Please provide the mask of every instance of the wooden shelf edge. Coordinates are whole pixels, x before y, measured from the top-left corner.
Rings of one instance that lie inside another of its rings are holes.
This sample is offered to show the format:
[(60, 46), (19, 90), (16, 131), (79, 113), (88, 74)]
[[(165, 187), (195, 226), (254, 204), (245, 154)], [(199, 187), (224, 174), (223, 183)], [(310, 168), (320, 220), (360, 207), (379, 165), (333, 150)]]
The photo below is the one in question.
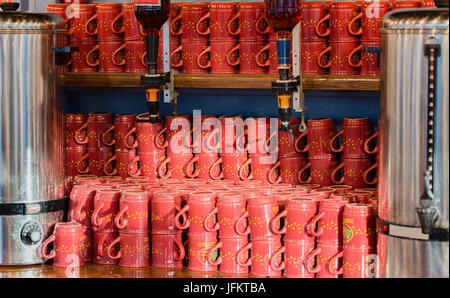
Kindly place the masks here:
[[(225, 75), (203, 74), (175, 74), (175, 88), (236, 89), (271, 89), (271, 82), (277, 79), (277, 75), (269, 75), (265, 74), (259, 75), (243, 75), (237, 74)], [(303, 78), (303, 88), (306, 90), (318, 90), (379, 91), (380, 81), (379, 76), (349, 76), (313, 75), (305, 75)], [(141, 74), (118, 73), (58, 73), (58, 82), (61, 86), (82, 87), (141, 87), (140, 82), (140, 78)]]

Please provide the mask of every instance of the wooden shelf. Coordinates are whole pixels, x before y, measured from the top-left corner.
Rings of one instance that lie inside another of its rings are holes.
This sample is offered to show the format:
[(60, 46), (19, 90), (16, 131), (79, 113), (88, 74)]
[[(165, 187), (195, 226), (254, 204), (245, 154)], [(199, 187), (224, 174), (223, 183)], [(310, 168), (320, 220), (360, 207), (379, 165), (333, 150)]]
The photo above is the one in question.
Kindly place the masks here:
[[(271, 89), (271, 82), (277, 79), (277, 75), (242, 75), (238, 74), (226, 75), (202, 74), (201, 75), (181, 74), (175, 74), (175, 88), (197, 88), (230, 89)], [(58, 73), (58, 81), (61, 86), (82, 87), (140, 87), (140, 78), (141, 74), (117, 73)], [(303, 76), (303, 86), (305, 90), (347, 90), (370, 91), (379, 91), (380, 79), (378, 76), (341, 76), (322, 75), (318, 76)]]

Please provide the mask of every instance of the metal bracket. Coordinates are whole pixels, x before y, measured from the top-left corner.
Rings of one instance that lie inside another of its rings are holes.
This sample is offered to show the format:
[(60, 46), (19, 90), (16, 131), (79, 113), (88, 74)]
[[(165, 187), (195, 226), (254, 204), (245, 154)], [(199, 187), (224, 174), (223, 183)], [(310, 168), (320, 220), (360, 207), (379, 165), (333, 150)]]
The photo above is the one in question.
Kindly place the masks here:
[(163, 68), (164, 72), (170, 72), (170, 80), (163, 87), (164, 103), (172, 103), (174, 98), (178, 96), (178, 94), (174, 88), (174, 71), (170, 69), (170, 41), (169, 26), (169, 22), (166, 22), (163, 26), (162, 30), (163, 36)]

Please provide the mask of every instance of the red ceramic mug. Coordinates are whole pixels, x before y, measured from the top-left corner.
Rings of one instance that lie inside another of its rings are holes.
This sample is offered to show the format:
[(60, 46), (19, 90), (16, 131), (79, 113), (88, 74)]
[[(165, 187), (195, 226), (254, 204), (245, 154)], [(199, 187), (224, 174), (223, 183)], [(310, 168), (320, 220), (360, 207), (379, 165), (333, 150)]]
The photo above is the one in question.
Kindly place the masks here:
[(250, 230), (246, 220), (248, 219), (244, 216), (242, 216), (246, 211), (246, 199), (242, 194), (229, 192), (218, 196), (216, 206), (212, 212), (210, 212), (205, 220), (207, 222), (213, 222), (217, 214), (217, 224), (212, 227), (210, 226), (205, 226), (205, 231), (211, 232), (218, 231), (219, 238), (226, 238), (242, 236), (249, 234)]
[(151, 258), (151, 266), (157, 268), (174, 268), (183, 266), (182, 261), (185, 256), (185, 251), (184, 247), (182, 243), (182, 237), (181, 232), (178, 232), (174, 234), (151, 234), (151, 243), (152, 247)]
[[(64, 116), (65, 128), (65, 145), (66, 147), (70, 147), (77, 146), (78, 144), (75, 140), (75, 133), (83, 124), (87, 122), (87, 114), (65, 114)], [(80, 138), (84, 138), (83, 134)]]
[[(269, 277), (278, 276), (282, 275), (280, 270), (274, 270), (270, 265), (270, 261), (273, 257), (275, 253), (281, 246), (281, 241), (280, 237), (271, 237), (261, 240), (253, 240), (239, 250), (236, 257), (237, 261), (240, 266), (250, 266), (250, 274), (257, 276), (267, 276)], [(247, 255), (249, 250), (251, 250), (251, 257), (245, 260), (245, 255)], [(281, 256), (276, 260), (279, 262), (281, 261)]]
[(66, 167), (65, 165), (66, 176), (75, 176), (79, 174), (88, 172), (88, 159), (87, 161), (88, 155), (85, 146), (79, 146), (75, 147), (68, 147), (65, 149)]
[[(98, 72), (114, 73), (123, 72), (124, 70), (123, 65), (113, 63), (118, 60), (112, 60), (115, 56), (114, 53), (122, 46), (123, 42), (121, 41), (111, 41), (105, 42), (101, 41), (92, 49), (86, 55), (86, 62), (89, 66), (93, 67), (98, 66)], [(98, 51), (98, 59), (95, 60), (91, 57)], [(121, 62), (123, 60), (125, 55), (123, 50)], [(94, 63), (90, 61), (94, 60)]]
[(166, 116), (164, 122), (164, 128), (156, 135), (156, 139), (160, 140), (165, 134), (165, 140), (162, 144), (159, 142), (154, 142), (157, 149), (162, 149), (166, 148), (167, 154), (192, 153), (191, 122), (189, 115), (182, 115), (180, 116)]
[[(155, 123), (153, 124), (149, 122), (150, 117), (148, 113), (137, 115), (136, 119), (135, 128), (131, 130), (128, 134), (130, 135), (135, 134), (137, 139), (138, 147), (138, 154), (143, 153), (148, 154), (156, 152), (164, 152), (164, 149), (157, 148), (157, 142), (161, 147), (164, 142), (164, 136), (159, 134), (163, 129), (162, 123)], [(157, 138), (158, 134), (161, 137)]]
[[(96, 12), (87, 22), (85, 30), (87, 34), (93, 36), (97, 35), (97, 41), (119, 41), (123, 40), (123, 34), (119, 32), (120, 28), (115, 24), (113, 24), (113, 20), (120, 14), (121, 10), (121, 3), (96, 3)], [(94, 22), (97, 24), (96, 28), (91, 28), (93, 27), (88, 25)], [(111, 28), (115, 27), (114, 32)]]
[(317, 242), (317, 248), (320, 249), (320, 253), (317, 257), (317, 260), (320, 267), (320, 271), (316, 273), (315, 278), (339, 278), (343, 276), (335, 273), (339, 270), (337, 269), (342, 267), (342, 261), (340, 258), (336, 258), (342, 251), (342, 246), (338, 244), (325, 242)]
[[(231, 74), (239, 72), (235, 65), (230, 65), (227, 58), (228, 55), (235, 46), (236, 42), (232, 40), (230, 41), (211, 41), (209, 46), (198, 55), (197, 60), (197, 64), (203, 69), (209, 69), (209, 72), (213, 74)], [(230, 60), (234, 63), (237, 59), (237, 54), (236, 56), (234, 51)]]
[(343, 245), (344, 249), (348, 247), (358, 248), (363, 247), (372, 248), (376, 248), (375, 233), (376, 224), (375, 219), (375, 213), (372, 204), (351, 203), (346, 205), (343, 214)]
[[(179, 230), (175, 224), (176, 219), (175, 217), (180, 210), (182, 205), (180, 193), (173, 191), (158, 191), (153, 194), (150, 200), (151, 220), (151, 230), (152, 234), (172, 234), (179, 231)], [(183, 214), (183, 224), (185, 224), (187, 220), (186, 214)]]
[[(235, 16), (237, 12), (237, 8), (236, 3), (232, 2), (210, 2), (208, 11), (197, 23), (198, 28), (196, 28), (197, 32), (201, 35), (209, 35), (209, 40), (214, 42), (219, 41), (236, 41), (236, 36), (231, 32), (236, 32), (238, 24), (237, 20)], [(208, 20), (208, 27), (203, 26), (204, 20)]]
[(373, 248), (369, 248), (365, 247), (357, 248), (348, 247), (343, 249), (343, 250), (333, 257), (331, 258), (330, 262), (339, 262), (342, 257), (342, 265), (339, 269), (333, 268), (335, 267), (329, 269), (333, 274), (340, 275), (344, 278), (363, 278), (376, 277), (376, 271), (375, 254), (376, 250)]
[[(249, 272), (248, 266), (243, 266), (238, 264), (237, 257), (237, 252), (248, 243), (248, 239), (244, 236), (245, 237), (222, 238), (209, 250), (207, 259), (209, 264), (214, 265), (219, 265), (219, 272), (236, 274), (247, 273)], [(249, 257), (243, 254), (240, 256), (243, 258), (242, 262), (245, 262)]]
[[(323, 50), (327, 48), (327, 41), (310, 41), (306, 42), (301, 42), (301, 68), (303, 73), (310, 75), (323, 75), (328, 73), (327, 69), (320, 67), (318, 63), (318, 56)], [(321, 58), (322, 59), (327, 58), (323, 54)]]
[[(201, 153), (196, 155), (185, 165), (184, 169), (185, 173), (185, 177), (191, 178), (195, 178), (207, 180), (213, 180), (212, 176), (213, 177), (217, 177), (220, 173), (220, 168), (216, 167), (214, 168), (212, 167), (219, 158), (217, 153)], [(194, 168), (194, 162), (195, 164), (195, 172), (189, 171), (189, 170)]]
[[(281, 176), (276, 177), (270, 177), (270, 175), (274, 175), (274, 171), (271, 171), (274, 165), (273, 161), (275, 156), (269, 155), (262, 155), (258, 156), (249, 157), (245, 163), (244, 162), (243, 168), (246, 168), (249, 164), (251, 168), (251, 178), (254, 180), (243, 180), (246, 181), (260, 181), (264, 184), (271, 184), (270, 180), (275, 184), (281, 182)], [(249, 177), (244, 174), (241, 175), (246, 179)]]
[[(107, 250), (112, 241), (118, 237), (118, 232), (111, 232), (98, 230), (94, 230), (93, 234), (94, 238), (93, 262), (97, 264), (112, 264), (110, 265), (118, 264), (118, 260), (113, 260), (108, 257)], [(117, 254), (118, 250), (118, 246), (113, 246), (111, 249), (113, 255)]]
[[(266, 36), (265, 34), (269, 33), (270, 28), (265, 20), (264, 15), (264, 5), (260, 2), (238, 2), (238, 13), (229, 20), (228, 27), (228, 32), (235, 36), (239, 35), (239, 41), (246, 41), (265, 40)], [(239, 18), (238, 27), (234, 29), (233, 26), (233, 22)]]
[[(135, 150), (124, 150), (116, 149), (114, 155), (105, 163), (104, 168), (104, 173), (110, 176), (117, 175), (123, 178), (129, 177), (129, 172), (135, 174), (139, 171), (135, 163), (132, 162), (136, 156)], [(113, 170), (109, 172), (108, 168), (113, 161), (115, 161), (115, 166)]]
[[(113, 148), (111, 147), (100, 147), (99, 149), (95, 148), (95, 150), (88, 149), (89, 161), (89, 173), (98, 176), (102, 176), (105, 174), (104, 170), (106, 162), (114, 155)], [(107, 171), (113, 171), (113, 169), (112, 164), (110, 164), (106, 167)]]
[[(119, 266), (137, 268), (150, 266), (150, 257), (151, 253), (150, 246), (150, 238), (148, 232), (144, 233), (134, 233), (130, 234), (126, 233), (120, 233), (118, 237), (109, 245), (107, 252), (109, 258), (115, 260), (119, 259)], [(120, 249), (117, 254), (113, 255), (113, 247), (120, 242)]]
[(417, 8), (420, 6), (420, 1), (416, 0), (394, 0), (396, 1), (392, 1), (391, 6), (392, 10), (402, 9), (406, 9)]
[[(330, 143), (330, 147), (333, 152), (338, 153), (342, 153), (342, 158), (350, 158), (354, 159), (359, 158), (368, 158), (370, 157), (365, 150), (364, 147), (365, 142), (372, 132), (371, 125), (368, 118), (344, 118), (342, 128), (332, 139)], [(336, 148), (337, 140), (342, 134), (342, 143), (340, 147)]]
[[(335, 127), (332, 118), (320, 118), (318, 119), (311, 119), (307, 121), (307, 130), (300, 134), (295, 141), (295, 148), (297, 152), (304, 153), (308, 152), (308, 159), (315, 159), (330, 158), (334, 155), (330, 148), (331, 141), (335, 134)], [(304, 142), (303, 138), (307, 138), (307, 142)], [(306, 144), (307, 144), (303, 146), (300, 144)]]
[(379, 131), (378, 130), (368, 138), (366, 140), (364, 144), (364, 150), (366, 153), (371, 155), (377, 153), (379, 149), (378, 145), (371, 149), (370, 147), (371, 143), (374, 139), (378, 139), (379, 135)]
[(141, 39), (145, 37), (145, 33), (141, 24), (137, 21), (135, 13), (135, 2), (130, 2), (128, 3), (122, 3), (122, 9), (120, 13), (112, 20), (111, 27), (111, 31), (116, 34), (123, 33), (125, 41), (132, 40)]
[[(270, 265), (272, 269), (280, 272), (284, 270), (283, 276), (290, 278), (314, 278), (316, 272), (318, 272), (322, 269), (320, 264), (314, 265), (316, 256), (322, 252), (319, 248), (314, 248), (315, 244), (313, 240), (294, 240), (284, 239), (284, 246), (280, 247), (272, 256), (270, 260)], [(284, 260), (280, 263), (281, 255), (284, 254)]]
[[(83, 242), (84, 234), (83, 226), (79, 223), (70, 222), (72, 223), (56, 223), (55, 225), (53, 234), (46, 240), (44, 242), (41, 248), (41, 253), (44, 259), (48, 260), (54, 258), (53, 265), (57, 267), (79, 267), (84, 265), (84, 260), (82, 255), (81, 248)], [(54, 248), (48, 255), (46, 252), (47, 246), (54, 241)]]
[[(361, 7), (361, 12), (353, 18), (361, 18), (361, 30), (360, 41), (380, 41), (379, 29), (381, 24), (381, 21), (383, 17), (390, 9), (388, 1), (364, 1)], [(353, 26), (348, 29), (355, 35), (359, 35), (355, 32)]]
[(270, 74), (278, 74), (278, 63), (277, 46), (276, 41), (269, 41), (256, 55), (256, 62), (259, 67), (262, 67), (267, 68), (267, 73)]
[[(112, 53), (113, 57), (112, 59), (114, 64), (118, 66), (124, 66), (124, 71), (128, 73), (143, 73), (147, 71), (146, 50), (145, 39), (139, 39), (137, 40), (127, 40), (118, 48)], [(124, 50), (125, 54), (123, 55)]]
[(69, 23), (68, 25), (69, 19), (67, 14), (69, 13), (70, 16), (70, 11), (69, 4), (67, 3), (55, 3), (57, 4), (51, 3), (53, 4), (47, 4), (46, 9), (45, 11), (49, 13), (55, 14), (59, 16), (63, 19), (66, 24), (66, 28), (69, 29)]
[(277, 181), (271, 180), (272, 174), (278, 168), (280, 168), (280, 173), (279, 177), (281, 177), (281, 183), (289, 184), (294, 185), (300, 184), (300, 181), (298, 180), (298, 176), (301, 168), (306, 165), (306, 156), (291, 156), (289, 157), (285, 157), (280, 159), (272, 168), (269, 173), (269, 182), (273, 184)]
[[(308, 183), (319, 184), (322, 186), (329, 186), (333, 184), (331, 177), (332, 170), (336, 167), (338, 163), (336, 158), (332, 158), (316, 159), (310, 159), (306, 165), (302, 168), (300, 170), (298, 174), (298, 181), (302, 183)], [(309, 177), (305, 180), (302, 178), (305, 177), (305, 171), (309, 169)]]
[[(356, 65), (356, 61), (360, 60), (358, 51), (355, 50), (359, 48), (358, 42), (330, 42), (330, 46), (321, 52), (317, 58), (317, 63), (321, 68), (328, 69), (329, 67), (329, 75), (358, 75), (360, 69), (351, 65)], [(324, 58), (327, 53), (329, 53), (329, 57), (328, 61)]]
[(113, 125), (113, 114), (108, 112), (104, 113), (100, 112), (98, 113), (89, 113), (88, 116), (87, 122), (80, 127), (75, 133), (75, 141), (79, 144), (88, 144), (88, 148), (92, 149), (97, 148), (104, 146), (102, 139), (110, 141), (113, 137), (112, 133), (104, 137), (103, 136), (109, 127)]
[[(204, 67), (209, 64), (202, 55), (203, 58), (199, 58), (200, 54), (208, 47), (207, 41), (182, 41), (180, 46), (179, 46), (171, 52), (170, 60), (172, 67), (177, 68), (182, 67), (182, 73), (197, 74), (208, 73), (208, 70)], [(181, 53), (182, 58), (180, 60), (178, 53)], [(200, 66), (202, 64), (203, 68)]]
[[(181, 6), (180, 14), (171, 20), (170, 33), (174, 36), (181, 36), (181, 42), (189, 43), (196, 41), (204, 43), (207, 43), (209, 36), (200, 34), (199, 32), (205, 32), (207, 29), (207, 21), (203, 18), (208, 12), (208, 3), (183, 3)], [(176, 27), (178, 20), (181, 20), (181, 26)]]
[(250, 118), (246, 119), (245, 124), (246, 125), (245, 129), (244, 134), (237, 138), (236, 145), (240, 146), (245, 143), (243, 150), (248, 152), (250, 157), (259, 156), (276, 152), (277, 149), (269, 148), (269, 141), (276, 133), (275, 131), (271, 133), (270, 128), (270, 117), (260, 117), (258, 118)]
[[(365, 188), (369, 186), (364, 179), (372, 169), (370, 167), (372, 163), (372, 159), (364, 158), (366, 159), (360, 158), (362, 159), (343, 159), (340, 165), (333, 169), (331, 174), (331, 178), (334, 184), (343, 184), (351, 186), (353, 188)], [(343, 168), (343, 173), (339, 181), (336, 174)]]
[[(315, 29), (316, 33), (319, 37), (328, 37), (328, 42), (344, 42), (349, 43), (358, 42), (358, 37), (361, 33), (359, 27), (358, 35), (354, 35), (350, 32), (349, 28), (354, 28), (357, 24), (358, 19), (353, 17), (358, 14), (358, 7), (356, 2), (352, 1), (341, 1), (339, 2), (332, 2), (328, 7), (328, 13), (324, 17), (320, 19), (316, 25)], [(324, 32), (319, 29), (323, 28), (323, 24), (325, 21), (329, 21), (329, 29)]]
[(239, 136), (241, 136), (244, 132), (244, 122), (241, 115), (227, 115), (219, 117), (222, 129), (221, 136), (221, 154), (242, 153), (244, 151), (242, 146), (237, 146), (236, 142)]
[(109, 231), (116, 231), (114, 220), (119, 209), (119, 202), (121, 194), (121, 191), (117, 189), (109, 189), (105, 190), (98, 190), (94, 198), (94, 208), (93, 213), (91, 219), (93, 227), (98, 230)]
[(328, 30), (323, 22), (319, 23), (319, 21), (326, 16), (327, 12), (327, 5), (322, 1), (302, 1), (300, 5), (300, 16), (299, 16), (301, 27), (301, 32), (302, 46), (304, 42), (322, 41), (326, 41), (326, 38), (317, 35), (316, 30), (324, 34)]
[(436, 4), (435, 4), (434, 0), (421, 0), (420, 3), (420, 7), (425, 8), (437, 8)]
[[(178, 229), (183, 230), (189, 228), (189, 233), (191, 234), (200, 235), (210, 233), (208, 230), (216, 230), (218, 225), (215, 219), (207, 215), (214, 213), (214, 209), (216, 204), (216, 193), (209, 191), (204, 191), (200, 190), (191, 193), (188, 197), (187, 204), (175, 215), (175, 224)], [(180, 221), (180, 218), (185, 218), (187, 212), (187, 220)]]
[[(232, 66), (239, 66), (239, 74), (263, 74), (267, 72), (267, 69), (264, 67), (258, 66), (263, 64), (262, 62), (258, 65), (256, 59), (258, 53), (263, 49), (266, 44), (265, 40), (250, 40), (246, 41), (241, 41), (230, 50), (227, 55), (226, 58), (227, 63)], [(235, 52), (239, 52), (238, 56)], [(236, 57), (237, 55), (237, 59), (233, 59)]]
[(379, 75), (380, 73), (379, 62), (379, 58), (377, 53), (371, 53), (364, 51), (365, 47), (380, 47), (382, 43), (375, 41), (377, 42), (373, 42), (363, 41), (361, 44), (361, 51), (362, 49), (361, 57), (361, 61), (362, 61), (361, 65), (360, 74), (363, 75)]
[[(242, 214), (238, 220), (238, 222), (243, 222), (245, 218), (248, 218), (248, 225), (250, 229), (250, 240), (261, 240), (270, 237), (276, 236), (270, 228), (272, 221), (279, 211), (279, 206), (277, 202), (270, 197), (266, 197), (261, 193), (255, 195), (255, 197), (247, 199), (247, 211)], [(247, 231), (242, 231), (238, 229), (237, 233), (242, 236), (247, 234)]]
[[(106, 146), (110, 146), (114, 145), (115, 149), (128, 150), (134, 149), (137, 145), (137, 141), (136, 144), (133, 136), (128, 133), (134, 128), (136, 120), (136, 114), (117, 114), (115, 117), (114, 124), (107, 130), (103, 133), (102, 141)], [(107, 140), (106, 137), (108, 133), (114, 133), (114, 139), (110, 141)]]
[(71, 4), (70, 7), (70, 12), (68, 16), (69, 20), (69, 27), (68, 34), (72, 43), (77, 42), (85, 42), (87, 41), (92, 42), (96, 42), (96, 36), (88, 35), (87, 30), (91, 31), (95, 31), (97, 27), (97, 23), (92, 20), (88, 22), (95, 14), (96, 10), (96, 4)]
[[(190, 153), (188, 154), (168, 154), (165, 160), (161, 162), (157, 168), (157, 172), (159, 177), (163, 178), (167, 178), (169, 177), (177, 179), (185, 179), (185, 172), (190, 171), (185, 167), (192, 158), (192, 154)], [(165, 171), (166, 167), (168, 169)]]
[(202, 271), (206, 272), (213, 271), (217, 271), (218, 267), (217, 265), (211, 265), (208, 261), (208, 253), (210, 249), (216, 245), (217, 241), (217, 233), (199, 234), (194, 234), (189, 231), (187, 240), (188, 250), (187, 256), (188, 260), (188, 264), (187, 268), (194, 271)]
[[(71, 45), (78, 47), (78, 51), (71, 52), (70, 66), (71, 64), (71, 71), (76, 73), (81, 72), (97, 72), (97, 66), (89, 66), (94, 64), (94, 62), (99, 59), (97, 53), (94, 53), (88, 58), (87, 55), (97, 44), (95, 40), (94, 41), (72, 42)], [(89, 63), (85, 60), (89, 58)]]
[[(253, 178), (248, 167), (247, 160), (247, 154), (224, 154), (212, 165), (210, 169), (210, 173), (211, 177), (215, 180), (225, 178), (223, 179), (232, 180), (236, 182), (243, 180), (247, 180)], [(215, 173), (220, 164), (222, 164), (222, 171), (216, 177)]]
[[(165, 159), (166, 159), (165, 152), (159, 150), (154, 152), (146, 153), (140, 153), (134, 157), (134, 158), (128, 165), (127, 170), (128, 174), (132, 177), (141, 177), (140, 175), (147, 177), (151, 179), (156, 179), (160, 178), (158, 175), (158, 168)], [(167, 168), (163, 167), (163, 171)], [(140, 165), (136, 165), (137, 162)], [(137, 171), (134, 169), (138, 169)]]
[(94, 198), (96, 194), (97, 188), (93, 186), (87, 185), (75, 185), (70, 193), (69, 207), (68, 211), (67, 220), (68, 222), (72, 222), (72, 221), (81, 223), (84, 227), (91, 228), (91, 217), (93, 212), (94, 204)]
[(119, 210), (114, 220), (114, 223), (119, 232), (127, 233), (146, 232), (150, 231), (149, 222), (149, 199), (147, 191), (130, 191), (124, 190), (122, 193), (119, 203)]
[[(276, 148), (278, 149), (278, 158), (281, 159), (287, 157), (302, 155), (295, 150), (295, 141), (301, 133), (299, 129), (294, 129), (287, 131), (282, 130), (278, 129), (277, 136), (277, 144)], [(300, 123), (300, 118), (291, 118), (290, 125), (294, 126)], [(279, 129), (282, 121), (278, 121)], [(270, 138), (272, 139), (276, 135), (271, 135)], [(270, 145), (270, 140), (269, 143)]]

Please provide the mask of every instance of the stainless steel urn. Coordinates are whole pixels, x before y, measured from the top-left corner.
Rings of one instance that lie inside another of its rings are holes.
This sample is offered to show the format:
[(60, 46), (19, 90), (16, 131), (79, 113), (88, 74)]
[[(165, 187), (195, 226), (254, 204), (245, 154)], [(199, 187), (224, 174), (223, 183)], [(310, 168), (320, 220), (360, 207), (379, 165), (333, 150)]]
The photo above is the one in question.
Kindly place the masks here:
[(449, 30), (449, 17), (448, 8), (436, 9), (407, 9), (388, 12), (383, 19), (380, 31), (382, 39), (381, 49), (382, 82), (379, 127), (379, 219), (378, 223), (379, 235), (378, 241), (379, 277), (449, 277)]
[(0, 265), (18, 265), (43, 263), (40, 250), (43, 241), (51, 233), (50, 229), (54, 223), (63, 219), (65, 205), (64, 186), (63, 115), (56, 85), (55, 58), (58, 56), (54, 46), (57, 35), (65, 33), (65, 25), (62, 19), (55, 15), (14, 11), (19, 7), (12, 3), (1, 3), (0, 16)]

